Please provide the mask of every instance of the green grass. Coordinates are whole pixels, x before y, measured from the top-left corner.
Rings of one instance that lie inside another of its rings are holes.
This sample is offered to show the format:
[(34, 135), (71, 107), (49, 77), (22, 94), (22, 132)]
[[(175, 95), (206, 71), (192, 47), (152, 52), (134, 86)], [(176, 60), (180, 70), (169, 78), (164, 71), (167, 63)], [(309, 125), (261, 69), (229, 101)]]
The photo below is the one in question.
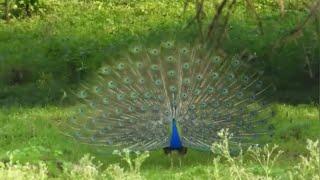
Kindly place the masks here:
[[(56, 176), (60, 174), (59, 163), (66, 162), (71, 162), (76, 163), (85, 154), (89, 153), (94, 156), (106, 166), (116, 163), (124, 164), (117, 156), (113, 155), (111, 148), (99, 148), (79, 143), (63, 135), (59, 130), (58, 126), (60, 122), (65, 121), (73, 112), (73, 107), (59, 107), (49, 106), (47, 107), (40, 107), (26, 108), (22, 107), (8, 108), (1, 108), (0, 113), (0, 133), (2, 138), (0, 140), (0, 157), (1, 161), (5, 162), (9, 160), (8, 152), (11, 151), (15, 160), (22, 162), (27, 162), (36, 163), (43, 160), (48, 165), (51, 176)], [(298, 160), (298, 155), (302, 155), (306, 154), (306, 140), (311, 139), (315, 140), (320, 138), (319, 131), (320, 133), (319, 107), (312, 105), (302, 105), (294, 106), (283, 104), (274, 104), (273, 107), (276, 111), (276, 116), (271, 121), (275, 127), (275, 134), (270, 144), (274, 143), (279, 145), (281, 150), (285, 151), (276, 167), (275, 171), (285, 171), (286, 167), (293, 166)], [(152, 152), (150, 156), (144, 163), (142, 167), (142, 173), (146, 176), (155, 179), (162, 177), (171, 177), (172, 173), (185, 172), (189, 172), (195, 175), (204, 175), (203, 168), (201, 168), (212, 164), (214, 155), (209, 152), (203, 152), (194, 150), (190, 150), (186, 156), (182, 158), (182, 166), (180, 169), (177, 157), (174, 161), (175, 167), (172, 171), (170, 168), (170, 158), (166, 156), (160, 150)]]

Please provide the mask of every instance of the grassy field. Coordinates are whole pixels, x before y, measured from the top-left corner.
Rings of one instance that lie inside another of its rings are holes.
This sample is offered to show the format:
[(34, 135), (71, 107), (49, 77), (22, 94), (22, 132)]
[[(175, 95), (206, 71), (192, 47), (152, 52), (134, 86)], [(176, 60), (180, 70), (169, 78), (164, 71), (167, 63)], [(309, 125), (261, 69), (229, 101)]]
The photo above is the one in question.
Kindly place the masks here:
[[(67, 163), (75, 163), (86, 154), (90, 154), (103, 163), (102, 169), (108, 167), (113, 164), (120, 163), (122, 167), (127, 167), (125, 161), (120, 160), (118, 156), (112, 154), (113, 150), (104, 148), (99, 148), (81, 144), (74, 140), (63, 135), (57, 127), (58, 123), (66, 119), (73, 112), (72, 108), (63, 108), (48, 106), (49, 107), (17, 108), (2, 108), (0, 112), (1, 140), (0, 158), (2, 162), (9, 162), (11, 154), (13, 163), (18, 160), (22, 163), (30, 162), (36, 164), (41, 161), (47, 164), (51, 177), (59, 177), (64, 172), (61, 168), (62, 164)], [(287, 171), (296, 165), (300, 160), (299, 155), (307, 156), (308, 152), (306, 148), (307, 139), (315, 140), (319, 138), (320, 125), (319, 116), (319, 112), (316, 106), (310, 105), (305, 105), (293, 106), (282, 104), (274, 104), (273, 107), (276, 111), (277, 115), (271, 120), (275, 127), (275, 136), (268, 144), (279, 144), (279, 149), (284, 151), (273, 168), (271, 175), (276, 176), (282, 175), (285, 180)], [(141, 174), (149, 179), (173, 178), (174, 174), (183, 176), (187, 176), (190, 173), (195, 176), (208, 176), (207, 169), (214, 166), (213, 161), (216, 157), (212, 153), (190, 150), (186, 156), (182, 158), (181, 168), (178, 160), (178, 156), (174, 156), (174, 166), (171, 170), (170, 158), (166, 156), (160, 151), (151, 152), (149, 157), (142, 165)], [(257, 169), (251, 171), (260, 174), (261, 169), (257, 163), (252, 163), (253, 159), (246, 155), (242, 166), (249, 169), (253, 167)], [(221, 161), (220, 166), (227, 166), (226, 162)]]
[[(244, 151), (243, 159), (240, 155), (224, 153), (220, 154), (191, 150), (181, 160), (181, 168), (178, 155), (173, 157), (174, 166), (171, 167), (170, 157), (164, 155), (161, 150), (145, 154), (139, 155), (136, 162), (135, 168), (130, 169), (125, 158), (113, 154), (113, 149), (85, 145), (63, 135), (59, 130), (58, 125), (74, 113), (75, 102), (71, 97), (62, 101), (63, 92), (76, 87), (84, 80), (88, 80), (102, 63), (113, 63), (108, 60), (116, 51), (121, 51), (130, 43), (138, 38), (145, 42), (151, 43), (167, 37), (174, 37), (178, 40), (191, 41), (197, 34), (198, 27), (195, 23), (187, 26), (188, 22), (193, 18), (195, 5), (191, 3), (184, 11), (184, 0), (171, 1), (167, 0), (153, 1), (136, 0), (132, 1), (121, 0), (117, 1), (43, 0), (29, 18), (21, 9), (25, 6), (12, 4), (10, 20), (0, 19), (0, 179), (45, 179), (50, 178), (73, 179), (200, 179), (255, 179), (268, 179), (265, 166), (254, 159), (253, 152)], [(319, 89), (320, 27), (319, 15), (312, 18), (294, 36), (287, 36), (290, 32), (307, 18), (311, 11), (303, 3), (311, 5), (314, 1), (284, 1), (286, 11), (282, 12), (280, 4), (267, 0), (255, 1), (255, 12), (239, 1), (226, 29), (226, 34), (221, 48), (227, 53), (238, 53), (244, 50), (256, 53), (258, 57), (257, 68), (263, 69), (267, 77), (275, 83), (278, 89), (271, 100), (276, 116), (269, 120), (274, 126), (274, 137), (267, 143), (280, 145), (271, 157), (274, 157), (280, 150), (284, 151), (270, 169), (270, 178), (275, 179), (307, 179), (320, 177), (320, 150), (316, 140), (320, 140)], [(209, 23), (215, 11), (212, 3), (205, 1), (206, 12), (203, 18), (204, 27)], [(259, 26), (258, 19), (262, 22), (263, 34)], [(94, 161), (84, 154), (89, 154), (95, 157)], [(0, 17), (6, 12), (1, 6)], [(304, 160), (299, 156), (312, 157), (308, 160)], [(307, 145), (307, 139), (312, 139), (314, 147), (311, 142)], [(254, 13), (259, 13), (259, 19), (255, 18)], [(268, 152), (262, 152), (260, 159)], [(140, 170), (139, 163), (143, 163)], [(98, 161), (102, 163), (100, 167)]]

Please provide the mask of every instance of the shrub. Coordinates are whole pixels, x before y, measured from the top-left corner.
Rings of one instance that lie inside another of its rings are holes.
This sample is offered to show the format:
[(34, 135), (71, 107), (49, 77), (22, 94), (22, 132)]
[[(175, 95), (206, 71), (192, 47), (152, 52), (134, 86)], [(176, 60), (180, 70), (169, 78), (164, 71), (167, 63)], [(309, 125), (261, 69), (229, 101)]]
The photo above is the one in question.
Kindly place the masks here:
[(28, 163), (24, 164), (20, 164), (19, 162), (15, 162), (12, 160), (13, 156), (10, 156), (10, 161), (7, 163), (0, 162), (0, 179), (13, 180), (22, 180), (26, 179), (39, 180), (43, 180), (48, 178), (48, 173), (47, 166), (43, 162), (39, 162), (38, 165), (33, 165)]

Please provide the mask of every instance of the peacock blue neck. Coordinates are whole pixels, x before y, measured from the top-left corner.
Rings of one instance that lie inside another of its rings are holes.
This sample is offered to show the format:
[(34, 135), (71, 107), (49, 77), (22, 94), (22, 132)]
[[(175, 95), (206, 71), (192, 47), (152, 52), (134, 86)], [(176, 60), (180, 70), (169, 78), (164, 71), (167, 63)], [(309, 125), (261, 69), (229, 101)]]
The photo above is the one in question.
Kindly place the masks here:
[(172, 128), (170, 140), (170, 148), (174, 150), (177, 149), (181, 149), (182, 147), (181, 139), (180, 138), (176, 124), (176, 120), (174, 118), (172, 121)]

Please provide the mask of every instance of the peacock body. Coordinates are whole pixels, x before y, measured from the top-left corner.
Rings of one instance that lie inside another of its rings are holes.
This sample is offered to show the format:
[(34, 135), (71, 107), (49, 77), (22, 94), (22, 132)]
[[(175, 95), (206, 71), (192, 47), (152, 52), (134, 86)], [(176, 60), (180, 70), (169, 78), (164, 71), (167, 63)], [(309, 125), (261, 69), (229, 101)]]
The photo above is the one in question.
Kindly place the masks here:
[(204, 45), (198, 44), (177, 44), (173, 41), (166, 41), (155, 47), (150, 48), (139, 45), (130, 47), (128, 52), (122, 53), (120, 58), (117, 58), (113, 65), (103, 65), (97, 74), (97, 78), (94, 82), (82, 85), (80, 91), (75, 93), (80, 100), (82, 105), (75, 116), (70, 119), (68, 133), (83, 142), (91, 144), (113, 146), (135, 150), (149, 150), (161, 148), (168, 150), (176, 150), (183, 151), (187, 148), (210, 149), (211, 144), (218, 139), (217, 134), (218, 130), (227, 128), (234, 134), (232, 142), (250, 143), (252, 139), (267, 132), (264, 127), (267, 123), (267, 119), (272, 115), (264, 98), (266, 93), (272, 86), (264, 83), (261, 79), (262, 73), (249, 66), (250, 57), (243, 58), (239, 55), (229, 57), (208, 48)]

